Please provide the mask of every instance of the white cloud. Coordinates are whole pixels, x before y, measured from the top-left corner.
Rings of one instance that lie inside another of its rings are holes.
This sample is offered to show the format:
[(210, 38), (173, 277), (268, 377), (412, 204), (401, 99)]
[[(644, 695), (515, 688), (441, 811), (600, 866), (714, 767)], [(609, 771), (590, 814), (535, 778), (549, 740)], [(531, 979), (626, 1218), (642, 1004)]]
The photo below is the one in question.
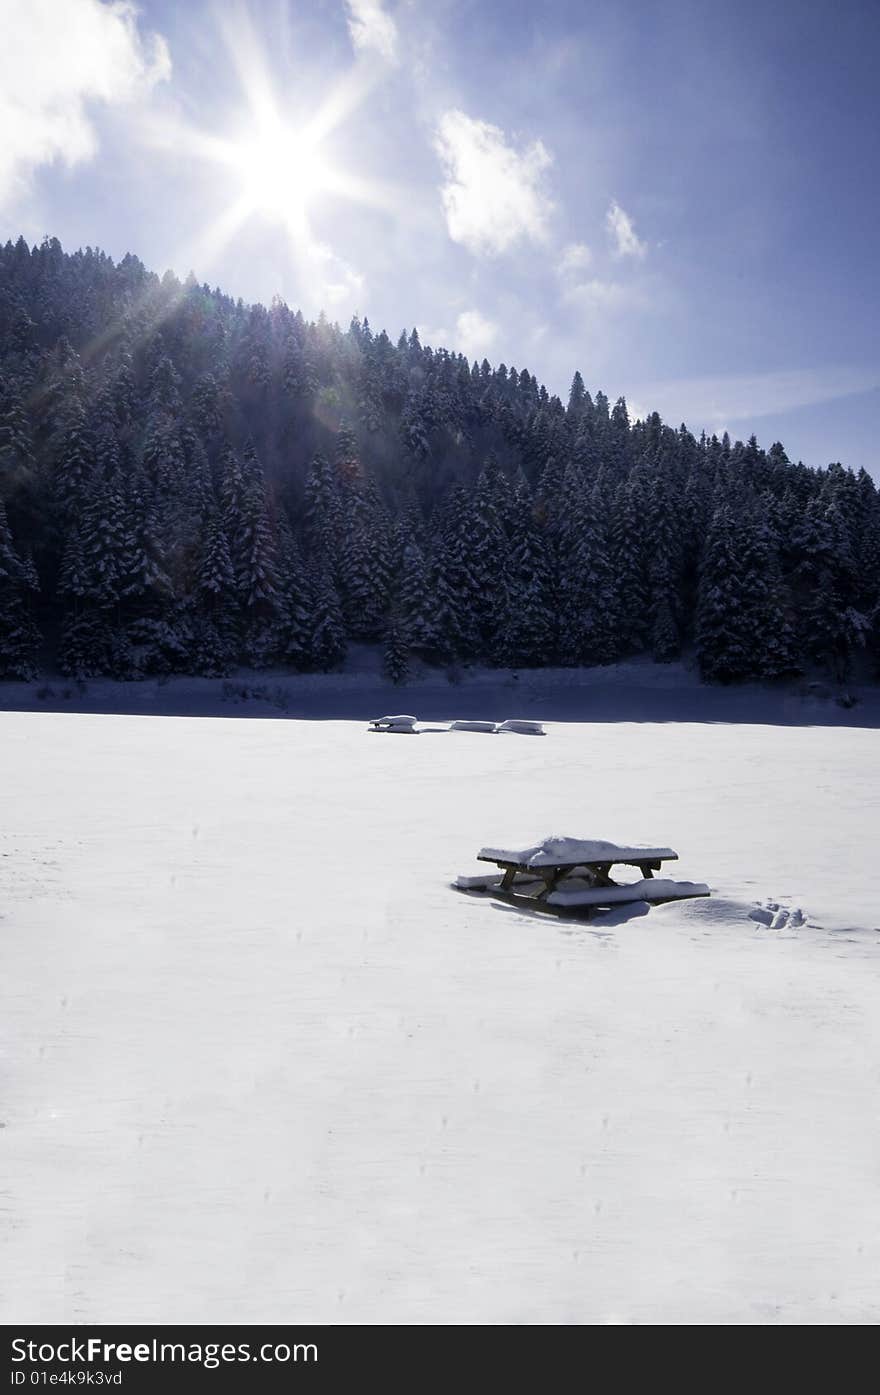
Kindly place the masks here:
[(563, 278), (569, 278), (575, 276), (591, 265), (593, 258), (591, 250), (585, 243), (569, 243), (562, 250), (557, 267), (557, 273)]
[(334, 310), (338, 311), (344, 307), (353, 310), (364, 289), (364, 277), (328, 245), (316, 241), (309, 244), (303, 253), (311, 295), (317, 309)]
[(348, 27), (355, 49), (376, 52), (388, 62), (395, 62), (398, 33), (395, 21), (383, 8), (380, 0), (345, 0), (348, 13)]
[(606, 227), (613, 242), (613, 254), (618, 258), (629, 256), (640, 260), (644, 258), (647, 252), (647, 244), (638, 238), (631, 217), (614, 201), (610, 206), (606, 215)]
[(456, 319), (455, 347), (469, 359), (480, 359), (486, 356), (498, 336), (498, 326), (475, 309), (462, 312)]
[(634, 285), (597, 278), (592, 278), (586, 281), (571, 283), (563, 289), (562, 296), (565, 301), (589, 313), (601, 311), (607, 312), (628, 307), (637, 307), (646, 304), (646, 297), (643, 289)]
[(658, 382), (639, 385), (633, 394), (648, 412), (657, 411), (668, 421), (686, 420), (697, 431), (703, 426), (719, 431), (732, 424), (784, 413), (880, 388), (880, 366), (837, 365), (810, 369), (779, 370), (757, 375), (718, 375)]
[(503, 252), (522, 238), (541, 242), (547, 235), (547, 219), (554, 206), (541, 188), (542, 177), (553, 158), (539, 140), (519, 151), (507, 142), (502, 129), (453, 109), (443, 115), (435, 135), (435, 147), (448, 176), (441, 190), (450, 237), (476, 254), (494, 255)]
[(0, 57), (0, 205), (21, 194), (35, 168), (60, 160), (70, 167), (95, 155), (97, 141), (86, 106), (91, 103), (115, 104), (129, 102), (170, 74), (171, 64), (166, 43), (161, 36), (140, 34), (135, 7), (125, 0), (2, 0), (2, 39)]

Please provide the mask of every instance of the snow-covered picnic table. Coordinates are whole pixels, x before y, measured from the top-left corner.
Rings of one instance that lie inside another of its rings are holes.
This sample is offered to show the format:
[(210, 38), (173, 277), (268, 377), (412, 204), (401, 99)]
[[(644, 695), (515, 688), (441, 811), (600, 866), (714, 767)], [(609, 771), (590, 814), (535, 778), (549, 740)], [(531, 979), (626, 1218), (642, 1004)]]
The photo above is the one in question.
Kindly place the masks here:
[[(641, 900), (655, 902), (710, 895), (707, 885), (653, 877), (665, 862), (678, 860), (678, 854), (669, 847), (631, 846), (619, 845), (602, 840), (586, 840), (567, 838), (545, 838), (541, 843), (525, 848), (483, 847), (476, 860), (494, 863), (502, 874), (458, 877), (457, 885), (461, 890), (490, 891), (514, 902), (539, 902), (549, 909), (564, 910)], [(621, 885), (612, 880), (611, 868), (618, 865), (637, 867), (641, 873), (641, 881)]]

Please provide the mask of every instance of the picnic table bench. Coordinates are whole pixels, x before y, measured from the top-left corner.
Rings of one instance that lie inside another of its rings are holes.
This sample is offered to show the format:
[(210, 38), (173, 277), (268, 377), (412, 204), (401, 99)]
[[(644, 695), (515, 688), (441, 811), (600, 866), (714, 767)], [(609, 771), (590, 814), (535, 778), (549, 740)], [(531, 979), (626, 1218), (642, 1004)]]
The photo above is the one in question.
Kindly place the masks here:
[[(668, 847), (626, 847), (593, 840), (547, 839), (543, 845), (521, 850), (486, 847), (478, 853), (478, 861), (493, 863), (500, 871), (489, 875), (459, 877), (456, 884), (460, 890), (490, 892), (497, 897), (515, 904), (532, 904), (557, 914), (633, 901), (661, 902), (710, 895), (707, 885), (653, 877), (665, 862), (678, 860), (678, 854)], [(612, 879), (611, 869), (616, 866), (637, 867), (641, 873), (641, 881), (620, 885)]]

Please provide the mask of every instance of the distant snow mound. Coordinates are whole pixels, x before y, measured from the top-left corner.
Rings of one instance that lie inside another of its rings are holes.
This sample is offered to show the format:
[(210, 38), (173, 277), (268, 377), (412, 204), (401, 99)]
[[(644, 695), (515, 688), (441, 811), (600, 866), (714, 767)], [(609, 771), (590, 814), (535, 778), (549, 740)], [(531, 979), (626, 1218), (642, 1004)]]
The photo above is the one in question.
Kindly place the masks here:
[(452, 722), (449, 729), (453, 730), (470, 731), (486, 733), (495, 733), (496, 729), (496, 724), (490, 721), (466, 720), (457, 720)]
[(496, 733), (511, 732), (519, 734), (540, 735), (546, 735), (542, 722), (522, 719), (508, 719), (495, 726)]
[(605, 840), (591, 839), (586, 840), (563, 836), (549, 836), (533, 846), (519, 849), (482, 848), (479, 857), (514, 863), (523, 866), (533, 866), (576, 865), (582, 862), (646, 862), (660, 859), (677, 859), (677, 854), (669, 848), (621, 846)]
[(369, 726), (369, 730), (388, 732), (405, 732), (415, 734), (415, 725), (417, 718), (410, 715), (400, 714), (371, 719)]

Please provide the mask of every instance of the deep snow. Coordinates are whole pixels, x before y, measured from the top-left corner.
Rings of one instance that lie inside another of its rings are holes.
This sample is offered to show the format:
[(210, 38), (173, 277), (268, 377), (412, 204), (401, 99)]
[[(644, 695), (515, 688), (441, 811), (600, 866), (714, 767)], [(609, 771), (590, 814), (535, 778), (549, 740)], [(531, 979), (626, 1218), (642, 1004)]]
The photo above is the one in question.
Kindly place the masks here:
[[(660, 721), (547, 722), (547, 739), (491, 741), (426, 729), (416, 744), (372, 740), (361, 721), (223, 720), (13, 713), (0, 714), (0, 1066), (0, 1315), (6, 1322), (318, 1322), (867, 1323), (880, 1319), (880, 973), (880, 923), (873, 856), (880, 786), (876, 734), (868, 728)], [(586, 924), (552, 920), (449, 889), (484, 844), (526, 846), (549, 828), (677, 849), (676, 875), (710, 883), (712, 899), (606, 912)], [(750, 915), (771, 906), (805, 913), (775, 929)], [(452, 696), (445, 718), (469, 714)]]

